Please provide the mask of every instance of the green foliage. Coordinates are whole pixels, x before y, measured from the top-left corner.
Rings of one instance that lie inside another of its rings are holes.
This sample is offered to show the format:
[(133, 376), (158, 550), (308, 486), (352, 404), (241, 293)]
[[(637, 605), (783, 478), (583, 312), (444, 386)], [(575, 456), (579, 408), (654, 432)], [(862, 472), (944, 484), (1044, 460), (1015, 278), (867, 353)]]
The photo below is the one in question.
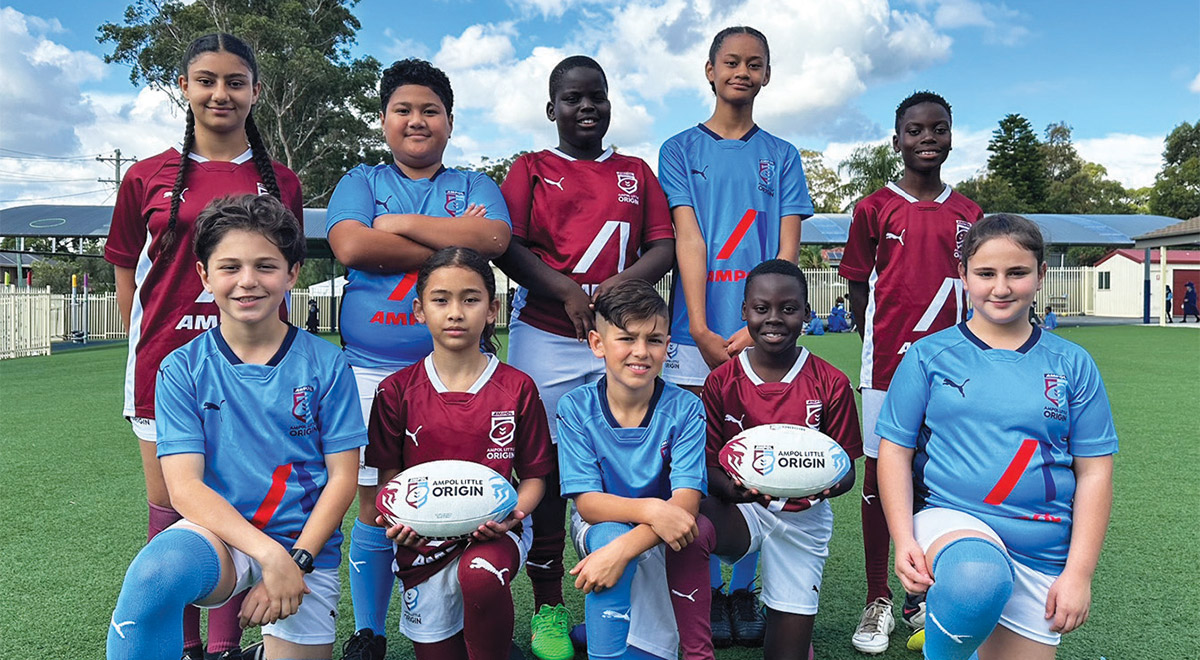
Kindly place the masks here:
[(111, 22), (100, 25), (98, 41), (113, 43), (113, 51), (104, 61), (131, 66), (130, 79), (134, 85), (142, 83), (169, 93), (182, 108), (184, 103), (177, 84), (181, 54), (193, 38), (216, 31), (232, 33), (251, 44), (259, 62), (262, 91), (254, 116), (271, 156), (296, 172), (302, 181), (306, 206), (323, 206), (336, 183), (347, 170), (360, 162), (381, 163), (389, 156), (377, 128), (379, 105), (376, 89), (381, 64), (372, 57), (352, 58), (349, 53), (361, 24), (349, 10), (358, 0), (199, 0), (191, 4), (175, 0), (137, 0), (125, 9), (123, 25)]
[(1036, 212), (1042, 210), (1045, 204), (1047, 181), (1046, 157), (1040, 148), (1040, 144), (1028, 120), (1018, 114), (1009, 114), (1002, 119), (989, 142), (988, 149), (992, 154), (987, 161), (989, 174), (998, 176), (1009, 184), (1018, 201), (1020, 209), (1016, 212)]
[(333, 279), (345, 273), (345, 269), (341, 264), (325, 259), (310, 259), (303, 264), (295, 286), (292, 288), (296, 291), (304, 291), (311, 285)]
[(1072, 142), (1072, 128), (1064, 122), (1058, 122), (1047, 126), (1044, 133), (1046, 139), (1039, 146), (1045, 160), (1047, 177), (1052, 182), (1058, 182), (1065, 181), (1079, 171), (1083, 162), (1079, 156)]
[(1011, 183), (999, 175), (991, 174), (986, 174), (961, 182), (955, 186), (956, 190), (978, 204), (985, 214), (1004, 212), (1017, 213), (1026, 213), (1034, 211), (1025, 206), (1019, 198)]
[(1185, 121), (1176, 127), (1165, 139), (1164, 166), (1157, 176), (1150, 192), (1148, 205), (1151, 213), (1183, 219), (1188, 219), (1200, 215), (1200, 119), (1193, 125)]
[(842, 208), (843, 187), (837, 172), (825, 165), (822, 152), (805, 149), (800, 149), (801, 159), (809, 192), (813, 202), (816, 213), (838, 213)]
[(93, 256), (87, 257), (80, 257), (64, 254), (60, 257), (43, 259), (33, 264), (30, 268), (32, 272), (32, 285), (39, 288), (49, 286), (52, 292), (62, 294), (71, 293), (71, 276), (76, 274), (81, 293), (85, 274), (88, 278), (88, 285), (91, 292), (96, 293), (115, 291), (114, 268), (101, 258)]
[(1068, 265), (1077, 266), (1092, 266), (1110, 251), (1108, 247), (1092, 246), (1076, 246), (1068, 248), (1066, 255)]
[(825, 259), (820, 246), (812, 245), (806, 245), (800, 247), (798, 255), (798, 264), (800, 268), (829, 268), (830, 264)]
[(843, 209), (848, 209), (861, 198), (881, 188), (888, 183), (899, 179), (903, 173), (903, 163), (899, 154), (894, 151), (890, 143), (886, 141), (880, 144), (858, 147), (844, 160), (838, 166), (838, 173), (846, 172), (850, 179), (842, 188), (844, 204)]
[(509, 170), (516, 159), (525, 154), (530, 153), (529, 151), (520, 151), (505, 158), (496, 159), (492, 159), (486, 156), (482, 156), (480, 164), (466, 167), (463, 169), (478, 171), (487, 175), (498, 185), (502, 184), (507, 175)]

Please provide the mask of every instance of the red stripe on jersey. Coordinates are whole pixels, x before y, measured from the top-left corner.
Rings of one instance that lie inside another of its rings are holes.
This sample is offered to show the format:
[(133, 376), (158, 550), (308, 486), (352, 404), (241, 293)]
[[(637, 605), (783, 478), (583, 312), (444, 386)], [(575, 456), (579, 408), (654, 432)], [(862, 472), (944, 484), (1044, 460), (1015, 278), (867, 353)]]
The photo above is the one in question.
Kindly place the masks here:
[(716, 259), (721, 260), (728, 259), (736, 249), (755, 220), (757, 212), (753, 209), (748, 209), (742, 217), (734, 231), (718, 253)]
[(1038, 448), (1038, 440), (1025, 439), (1014, 458), (992, 490), (985, 499), (985, 503), (992, 505), (1001, 505), (1015, 487), (1019, 481), (1034, 454)]
[(276, 511), (283, 498), (286, 491), (287, 483), (293, 468), (292, 463), (277, 466), (272, 475), (272, 484), (266, 496), (251, 520), (252, 525), (259, 529), (264, 529)]
[(415, 285), (417, 280), (417, 271), (412, 271), (407, 273), (398, 284), (388, 298), (388, 300), (401, 301), (405, 298)]

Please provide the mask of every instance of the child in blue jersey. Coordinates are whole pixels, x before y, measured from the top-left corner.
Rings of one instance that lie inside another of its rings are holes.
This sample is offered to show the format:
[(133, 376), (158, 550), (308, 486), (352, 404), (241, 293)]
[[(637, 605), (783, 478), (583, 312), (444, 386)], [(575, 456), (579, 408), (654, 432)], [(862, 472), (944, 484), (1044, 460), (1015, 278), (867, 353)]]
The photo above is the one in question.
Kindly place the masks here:
[(1028, 308), (1044, 279), (1043, 240), (1038, 227), (1023, 217), (999, 214), (982, 219), (965, 234), (959, 269), (975, 313), (970, 320), (915, 342), (903, 359), (889, 389), (876, 430), (883, 437), (879, 458), (880, 493), (896, 550), (895, 571), (908, 592), (926, 592), (925, 657), (936, 660), (966, 660), (977, 650), (981, 660), (1016, 658), (1039, 660), (1053, 659), (1061, 635), (1082, 625), (1089, 614), (1092, 581), (1111, 510), (1113, 457), (1117, 439), (1104, 386), (1094, 361), (1083, 349), (1028, 322)]
[[(386, 376), (427, 356), (433, 348), (429, 333), (412, 312), (418, 268), (437, 250), (452, 246), (470, 247), (489, 259), (503, 254), (509, 242), (510, 226), (506, 204), (496, 184), (484, 174), (446, 168), (441, 161), (453, 127), (453, 92), (445, 74), (423, 60), (409, 59), (397, 62), (384, 71), (380, 84), (382, 131), (394, 160), (373, 166), (359, 165), (345, 175), (332, 194), (327, 212), (327, 230), (332, 251), (349, 272), (340, 317), (343, 346), (356, 378), (358, 395), (364, 418), (369, 415), (376, 387)], [(352, 531), (350, 549), (350, 587), (357, 633), (346, 644), (344, 658), (356, 660), (382, 660), (386, 652), (385, 621), (393, 588), (392, 545), (375, 521), (376, 469), (359, 464), (359, 514)]]
[(239, 615), (242, 627), (262, 625), (267, 658), (331, 657), (339, 592), (340, 524), (353, 499), (357, 453), (366, 443), (366, 430), (354, 397), (353, 375), (339, 349), (280, 320), (278, 309), (295, 282), (305, 250), (305, 237), (293, 215), (272, 197), (247, 195), (213, 201), (197, 219), (195, 241), (199, 276), (221, 311), (220, 325), (171, 353), (160, 365), (156, 390), (157, 449), (172, 504), (184, 519), (159, 534), (139, 552), (127, 572), (108, 632), (108, 659), (175, 660), (183, 651), (182, 610), (190, 604), (211, 609), (248, 590)]
[[(799, 245), (801, 220), (814, 212), (797, 148), (761, 129), (753, 120), (753, 103), (760, 90), (771, 81), (770, 56), (766, 37), (756, 29), (745, 26), (725, 28), (714, 37), (704, 71), (715, 94), (715, 108), (709, 119), (672, 137), (660, 148), (659, 177), (670, 206), (676, 233), (677, 270), (672, 295), (671, 347), (663, 371), (664, 379), (699, 393), (709, 372), (753, 343), (741, 318), (741, 282), (755, 265), (774, 257), (796, 262)], [(749, 588), (754, 579), (757, 556), (749, 556), (736, 566), (730, 586), (735, 600), (754, 599)], [(742, 643), (760, 643), (765, 625), (760, 615), (733, 622), (733, 634)], [(718, 593), (714, 597), (714, 633), (720, 645), (730, 641), (725, 596)], [(721, 585), (719, 567), (714, 562), (713, 591)], [(737, 611), (755, 615), (756, 607), (736, 607)]]
[(646, 639), (642, 632), (678, 628), (684, 659), (713, 659), (706, 567), (716, 537), (711, 524), (697, 510), (706, 488), (704, 408), (697, 397), (658, 378), (667, 350), (668, 306), (647, 282), (631, 279), (614, 286), (596, 298), (596, 329), (589, 331), (589, 346), (605, 363), (605, 377), (577, 388), (560, 399), (557, 411), (559, 465), (562, 494), (575, 500), (570, 533), (581, 561), (569, 572), (576, 577), (575, 586), (584, 591), (588, 658), (604, 658), (655, 657), (676, 657), (676, 646)]

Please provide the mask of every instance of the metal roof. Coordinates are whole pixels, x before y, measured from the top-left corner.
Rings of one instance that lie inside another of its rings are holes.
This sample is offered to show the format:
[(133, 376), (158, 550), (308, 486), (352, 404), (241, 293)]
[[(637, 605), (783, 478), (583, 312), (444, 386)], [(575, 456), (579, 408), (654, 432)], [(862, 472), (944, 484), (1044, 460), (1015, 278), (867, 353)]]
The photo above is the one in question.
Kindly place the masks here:
[[(99, 238), (107, 237), (113, 211), (113, 206), (47, 205), (32, 205), (0, 209), (0, 237), (76, 237)], [(311, 240), (325, 240), (325, 209), (312, 209), (306, 208), (303, 213), (306, 238)]]

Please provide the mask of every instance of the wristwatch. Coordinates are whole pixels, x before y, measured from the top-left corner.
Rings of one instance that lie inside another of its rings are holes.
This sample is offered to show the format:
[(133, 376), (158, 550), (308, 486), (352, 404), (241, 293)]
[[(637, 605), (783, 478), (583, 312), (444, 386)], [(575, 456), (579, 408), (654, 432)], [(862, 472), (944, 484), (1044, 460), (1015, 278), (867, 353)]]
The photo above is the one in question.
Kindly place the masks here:
[(299, 548), (294, 548), (290, 554), (296, 564), (304, 574), (311, 574), (314, 570), (314, 558), (312, 554), (306, 550)]

